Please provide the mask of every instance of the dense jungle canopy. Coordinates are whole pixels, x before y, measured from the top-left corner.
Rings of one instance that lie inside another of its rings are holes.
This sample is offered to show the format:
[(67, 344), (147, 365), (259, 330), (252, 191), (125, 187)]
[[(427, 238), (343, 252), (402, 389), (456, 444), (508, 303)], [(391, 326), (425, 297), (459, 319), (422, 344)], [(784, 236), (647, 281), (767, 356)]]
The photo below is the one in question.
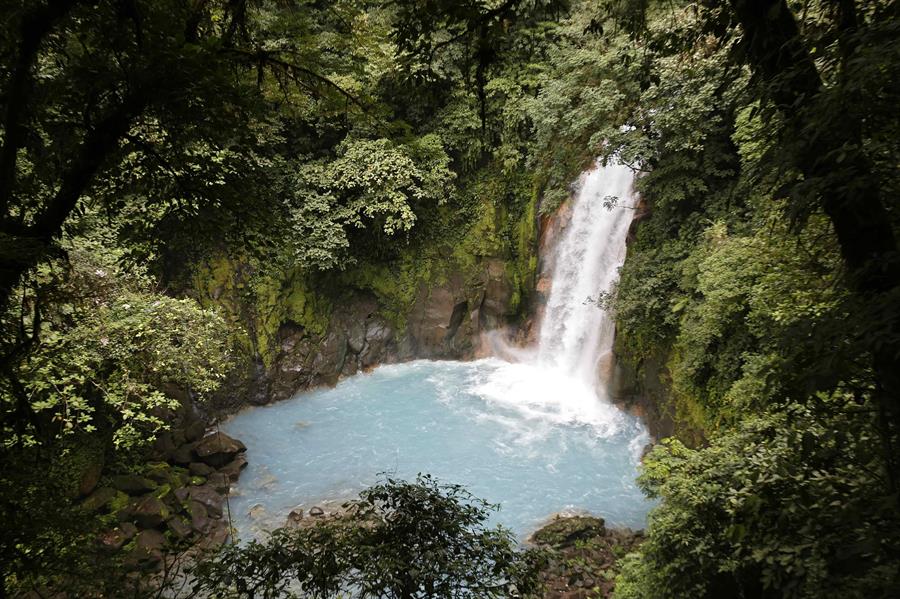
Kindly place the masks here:
[[(637, 171), (642, 203), (618, 286), (602, 304), (616, 315), (616, 358), (635, 375), (669, 429), (644, 459), (639, 485), (657, 500), (642, 541), (610, 569), (617, 598), (888, 597), (900, 594), (900, 145), (900, 7), (883, 0), (0, 0), (0, 530), (0, 597), (278, 596), (286, 581), (303, 580), (306, 596), (434, 597), (509, 596), (511, 580), (522, 595), (543, 596), (533, 575), (543, 558), (517, 547), (511, 535), (482, 527), (486, 507), (457, 487), (390, 481), (367, 492), (358, 522), (210, 553), (191, 584), (160, 590), (171, 581), (136, 558), (136, 539), (98, 543), (130, 508), (128, 492), (98, 499), (94, 489), (117, 477), (137, 477), (164, 504), (197, 472), (159, 466), (159, 442), (190, 413), (208, 423), (240, 404), (251, 379), (273, 369), (286, 323), (321, 336), (349, 291), (370, 293), (387, 320), (402, 332), (418, 289), (455, 268), (466, 278), (484, 257), (497, 257), (513, 287), (507, 321), (522, 323), (532, 316), (540, 223), (567, 199), (573, 179), (596, 160), (618, 159)], [(198, 543), (168, 531), (163, 542), (181, 554)], [(448, 539), (444, 546), (418, 542), (410, 522), (429, 523), (419, 534)], [(416, 575), (396, 577), (421, 555), (422, 544), (430, 551)]]

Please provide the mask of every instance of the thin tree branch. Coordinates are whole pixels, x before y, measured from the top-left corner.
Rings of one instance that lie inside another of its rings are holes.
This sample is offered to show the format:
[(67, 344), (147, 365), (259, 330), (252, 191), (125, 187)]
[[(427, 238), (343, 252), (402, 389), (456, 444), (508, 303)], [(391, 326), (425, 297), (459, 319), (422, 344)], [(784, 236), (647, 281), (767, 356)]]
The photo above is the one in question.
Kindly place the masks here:
[(294, 74), (301, 73), (310, 77), (332, 88), (342, 95), (365, 112), (368, 114), (370, 109), (360, 100), (355, 96), (327, 77), (320, 74), (306, 67), (279, 58), (272, 52), (261, 50), (252, 51), (239, 48), (227, 48), (226, 51), (230, 53), (245, 57), (255, 64), (265, 64), (271, 66), (273, 65), (283, 69), (288, 72)]

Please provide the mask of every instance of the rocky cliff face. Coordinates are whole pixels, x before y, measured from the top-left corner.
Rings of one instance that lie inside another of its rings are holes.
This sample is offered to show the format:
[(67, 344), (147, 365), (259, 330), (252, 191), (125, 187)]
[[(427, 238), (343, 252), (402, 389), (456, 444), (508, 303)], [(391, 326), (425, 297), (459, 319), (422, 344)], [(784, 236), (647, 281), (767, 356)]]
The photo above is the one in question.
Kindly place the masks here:
[(486, 196), (471, 209), (470, 221), (462, 231), (412, 245), (389, 260), (361, 260), (343, 272), (312, 273), (296, 268), (278, 270), (253, 267), (253, 260), (223, 253), (196, 265), (188, 292), (205, 305), (218, 307), (231, 323), (236, 366), (212, 410), (226, 413), (247, 404), (261, 404), (284, 399), (308, 387), (335, 384), (339, 379), (381, 364), (421, 358), (442, 359), (467, 359), (482, 354), (482, 333), (497, 329), (520, 330), (532, 312), (537, 264), (539, 223), (534, 196), (521, 198), (515, 210)]
[(260, 369), (256, 392), (250, 399), (256, 404), (288, 398), (301, 389), (324, 384), (334, 384), (341, 376), (349, 376), (381, 364), (398, 362), (419, 358), (464, 359), (474, 356), (479, 346), (481, 333), (513, 322), (518, 315), (511, 305), (515, 289), (502, 259), (485, 259), (476, 280), (468, 280), (459, 272), (452, 272), (443, 282), (432, 284), (420, 281), (405, 322), (399, 324), (384, 315), (378, 299), (374, 294), (356, 291), (334, 308), (325, 331), (320, 335), (291, 320), (280, 323), (277, 333), (277, 348), (270, 367)]

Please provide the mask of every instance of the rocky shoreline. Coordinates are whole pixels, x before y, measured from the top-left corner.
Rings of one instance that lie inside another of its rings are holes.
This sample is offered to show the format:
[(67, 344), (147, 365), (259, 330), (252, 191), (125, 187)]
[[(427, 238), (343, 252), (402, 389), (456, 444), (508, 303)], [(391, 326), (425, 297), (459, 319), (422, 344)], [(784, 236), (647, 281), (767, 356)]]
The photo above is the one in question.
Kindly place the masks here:
[(189, 549), (212, 549), (224, 543), (231, 535), (228, 493), (247, 464), (245, 444), (223, 433), (208, 429), (201, 419), (193, 419), (188, 423), (161, 434), (154, 444), (151, 459), (137, 472), (101, 476), (98, 468), (86, 474), (80, 487), (82, 508), (110, 526), (99, 534), (98, 540), (102, 548), (112, 553), (123, 552), (123, 563), (128, 570), (157, 572), (163, 569), (167, 555)]
[(540, 575), (545, 586), (544, 599), (579, 599), (611, 597), (615, 586), (615, 580), (621, 568), (620, 561), (625, 555), (634, 550), (644, 540), (643, 532), (622, 528), (609, 528), (602, 518), (583, 515), (571, 516), (557, 516), (532, 534), (528, 540), (530, 544), (546, 551), (548, 559)]

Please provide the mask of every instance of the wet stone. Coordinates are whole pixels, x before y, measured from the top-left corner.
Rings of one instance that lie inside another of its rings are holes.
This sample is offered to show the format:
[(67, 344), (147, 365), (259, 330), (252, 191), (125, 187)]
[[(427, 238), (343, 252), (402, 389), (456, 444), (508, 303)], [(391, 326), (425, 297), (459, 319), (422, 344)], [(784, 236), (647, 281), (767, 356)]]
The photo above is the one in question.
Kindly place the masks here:
[(215, 472), (213, 468), (206, 464), (201, 462), (193, 462), (189, 464), (188, 468), (191, 475), (196, 476), (208, 477), (211, 473)]

